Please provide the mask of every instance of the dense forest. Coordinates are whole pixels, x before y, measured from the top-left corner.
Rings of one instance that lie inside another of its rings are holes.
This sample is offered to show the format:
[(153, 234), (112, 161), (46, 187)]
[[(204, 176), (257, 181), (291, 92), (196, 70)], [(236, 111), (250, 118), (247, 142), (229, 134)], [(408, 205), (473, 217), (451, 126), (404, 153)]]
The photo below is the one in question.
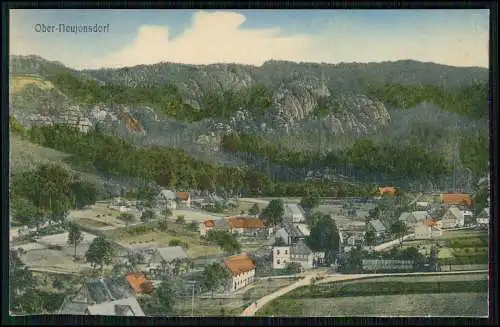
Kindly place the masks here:
[(135, 146), (120, 138), (104, 134), (100, 129), (98, 125), (88, 133), (82, 133), (73, 128), (59, 125), (35, 127), (27, 130), (22, 130), (12, 117), (11, 126), (18, 126), (13, 130), (35, 143), (74, 155), (70, 159), (72, 163), (77, 163), (79, 167), (88, 166), (114, 176), (139, 178), (145, 181), (154, 181), (161, 186), (179, 189), (196, 189), (212, 191), (223, 190), (229, 193), (239, 193), (251, 195), (286, 196), (303, 196), (309, 194), (315, 194), (325, 196), (363, 196), (371, 194), (374, 190), (373, 186), (365, 185), (356, 186), (349, 184), (326, 182), (319, 181), (315, 182), (297, 181), (290, 182), (272, 181), (265, 174), (252, 170), (236, 167), (211, 165), (194, 159), (187, 155), (182, 149), (157, 147), (141, 148)]
[(335, 153), (318, 154), (317, 152), (297, 152), (291, 151), (265, 141), (262, 137), (232, 133), (224, 136), (222, 140), (222, 149), (229, 152), (247, 152), (260, 154), (268, 158), (274, 163), (294, 168), (318, 169), (323, 168), (333, 168), (337, 166), (350, 165), (355, 169), (371, 174), (382, 174), (397, 178), (429, 180), (434, 180), (449, 174), (451, 169), (441, 154), (425, 150), (415, 145), (396, 145), (390, 144), (378, 145), (369, 140), (358, 140), (351, 146)]
[(363, 88), (366, 93), (373, 98), (381, 101), (387, 105), (403, 110), (411, 109), (420, 103), (426, 101), (434, 104), (447, 111), (453, 112), (460, 115), (478, 119), (483, 119), (488, 118), (488, 81), (469, 86), (450, 90), (446, 90), (434, 85), (413, 85), (391, 84), (376, 84), (364, 83)]

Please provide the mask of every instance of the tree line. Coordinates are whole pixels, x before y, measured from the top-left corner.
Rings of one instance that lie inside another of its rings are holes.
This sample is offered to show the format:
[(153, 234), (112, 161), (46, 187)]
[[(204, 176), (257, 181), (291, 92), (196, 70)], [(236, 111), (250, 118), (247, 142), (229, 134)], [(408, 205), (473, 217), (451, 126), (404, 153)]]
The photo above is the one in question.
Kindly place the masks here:
[(315, 169), (344, 167), (348, 165), (367, 174), (381, 174), (393, 178), (434, 180), (449, 174), (451, 169), (442, 154), (424, 149), (416, 145), (378, 144), (370, 140), (364, 139), (355, 141), (351, 146), (339, 151), (322, 154), (312, 151), (303, 151), (299, 152), (286, 149), (278, 145), (265, 141), (262, 137), (233, 133), (224, 136), (221, 141), (221, 146), (224, 151), (231, 152), (244, 152), (258, 154), (268, 158), (271, 162), (293, 168), (300, 168)]
[(178, 189), (193, 189), (206, 190), (211, 192), (222, 189), (231, 194), (239, 194), (275, 196), (304, 196), (310, 193), (316, 193), (322, 196), (363, 196), (369, 194), (372, 188), (348, 184), (317, 181), (313, 182), (307, 181), (274, 181), (262, 172), (239, 167), (214, 165), (194, 159), (181, 149), (160, 147), (156, 146), (139, 148), (127, 141), (104, 133), (97, 124), (89, 133), (83, 133), (72, 127), (59, 125), (50, 126), (35, 126), (23, 132), (24, 136), (34, 143), (74, 155), (70, 162), (75, 162), (79, 165), (94, 167), (101, 171), (114, 176), (139, 178), (145, 181), (153, 181), (163, 187)]

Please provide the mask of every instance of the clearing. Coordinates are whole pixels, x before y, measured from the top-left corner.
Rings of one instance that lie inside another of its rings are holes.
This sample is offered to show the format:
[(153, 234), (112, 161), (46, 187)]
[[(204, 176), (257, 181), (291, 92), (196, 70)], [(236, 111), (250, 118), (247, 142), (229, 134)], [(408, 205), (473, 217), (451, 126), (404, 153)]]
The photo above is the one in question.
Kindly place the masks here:
[(34, 75), (9, 75), (9, 93), (11, 94), (16, 93), (24, 89), (28, 85), (34, 85), (43, 90), (49, 90), (54, 88), (54, 85), (49, 81), (44, 80), (38, 76)]

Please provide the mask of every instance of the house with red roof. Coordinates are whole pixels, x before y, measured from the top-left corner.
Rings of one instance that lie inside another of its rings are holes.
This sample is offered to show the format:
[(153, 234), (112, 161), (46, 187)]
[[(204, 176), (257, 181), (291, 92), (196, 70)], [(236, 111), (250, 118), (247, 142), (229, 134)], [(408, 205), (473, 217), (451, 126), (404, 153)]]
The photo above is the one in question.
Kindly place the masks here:
[(441, 203), (447, 206), (456, 206), (471, 207), (472, 205), (472, 199), (470, 195), (465, 193), (442, 193), (440, 197)]
[(253, 217), (241, 216), (234, 216), (227, 219), (229, 226), (229, 232), (236, 234), (250, 236), (267, 236), (267, 229), (264, 223), (261, 219)]
[(177, 207), (180, 208), (190, 208), (191, 206), (191, 200), (190, 193), (188, 192), (176, 192), (175, 194), (177, 202)]
[(396, 193), (396, 188), (394, 187), (387, 186), (383, 187), (379, 187), (379, 193), (381, 196), (386, 194), (391, 195), (395, 195)]
[(229, 272), (231, 277), (230, 276), (229, 290), (233, 292), (245, 287), (253, 283), (254, 282), (255, 272), (256, 265), (246, 252), (240, 254), (229, 257), (224, 260), (224, 265)]

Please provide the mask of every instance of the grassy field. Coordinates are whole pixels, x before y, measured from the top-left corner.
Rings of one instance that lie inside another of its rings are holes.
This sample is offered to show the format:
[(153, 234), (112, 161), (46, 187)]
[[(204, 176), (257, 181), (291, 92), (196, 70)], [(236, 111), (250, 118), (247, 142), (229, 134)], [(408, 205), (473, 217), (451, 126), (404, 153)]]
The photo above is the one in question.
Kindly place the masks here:
[(250, 301), (254, 301), (259, 299), (280, 289), (296, 282), (297, 280), (293, 278), (286, 278), (281, 279), (282, 278), (277, 278), (273, 279), (262, 279), (257, 281), (249, 290), (245, 292), (243, 296), (245, 300)]
[(11, 75), (9, 79), (9, 85), (10, 93), (16, 93), (22, 90), (25, 86), (30, 85), (34, 85), (38, 87), (43, 90), (49, 90), (55, 87), (50, 81), (46, 81), (37, 76), (31, 75)]
[(271, 307), (267, 307), (257, 313), (257, 316), (300, 316), (304, 317), (311, 316), (463, 316), (488, 316), (488, 294), (484, 292), (479, 293), (456, 293), (422, 294), (387, 295), (364, 297), (349, 297), (321, 299), (302, 299), (298, 300), (288, 299), (280, 299)]
[(299, 288), (272, 302), (259, 311), (256, 315), (265, 316), (366, 316), (371, 315), (378, 316), (382, 315), (391, 316), (418, 316), (427, 315), (440, 316), (444, 315), (453, 316), (479, 316), (487, 314), (488, 275), (484, 273), (479, 274), (428, 276), (388, 277), (365, 280), (332, 283)]

